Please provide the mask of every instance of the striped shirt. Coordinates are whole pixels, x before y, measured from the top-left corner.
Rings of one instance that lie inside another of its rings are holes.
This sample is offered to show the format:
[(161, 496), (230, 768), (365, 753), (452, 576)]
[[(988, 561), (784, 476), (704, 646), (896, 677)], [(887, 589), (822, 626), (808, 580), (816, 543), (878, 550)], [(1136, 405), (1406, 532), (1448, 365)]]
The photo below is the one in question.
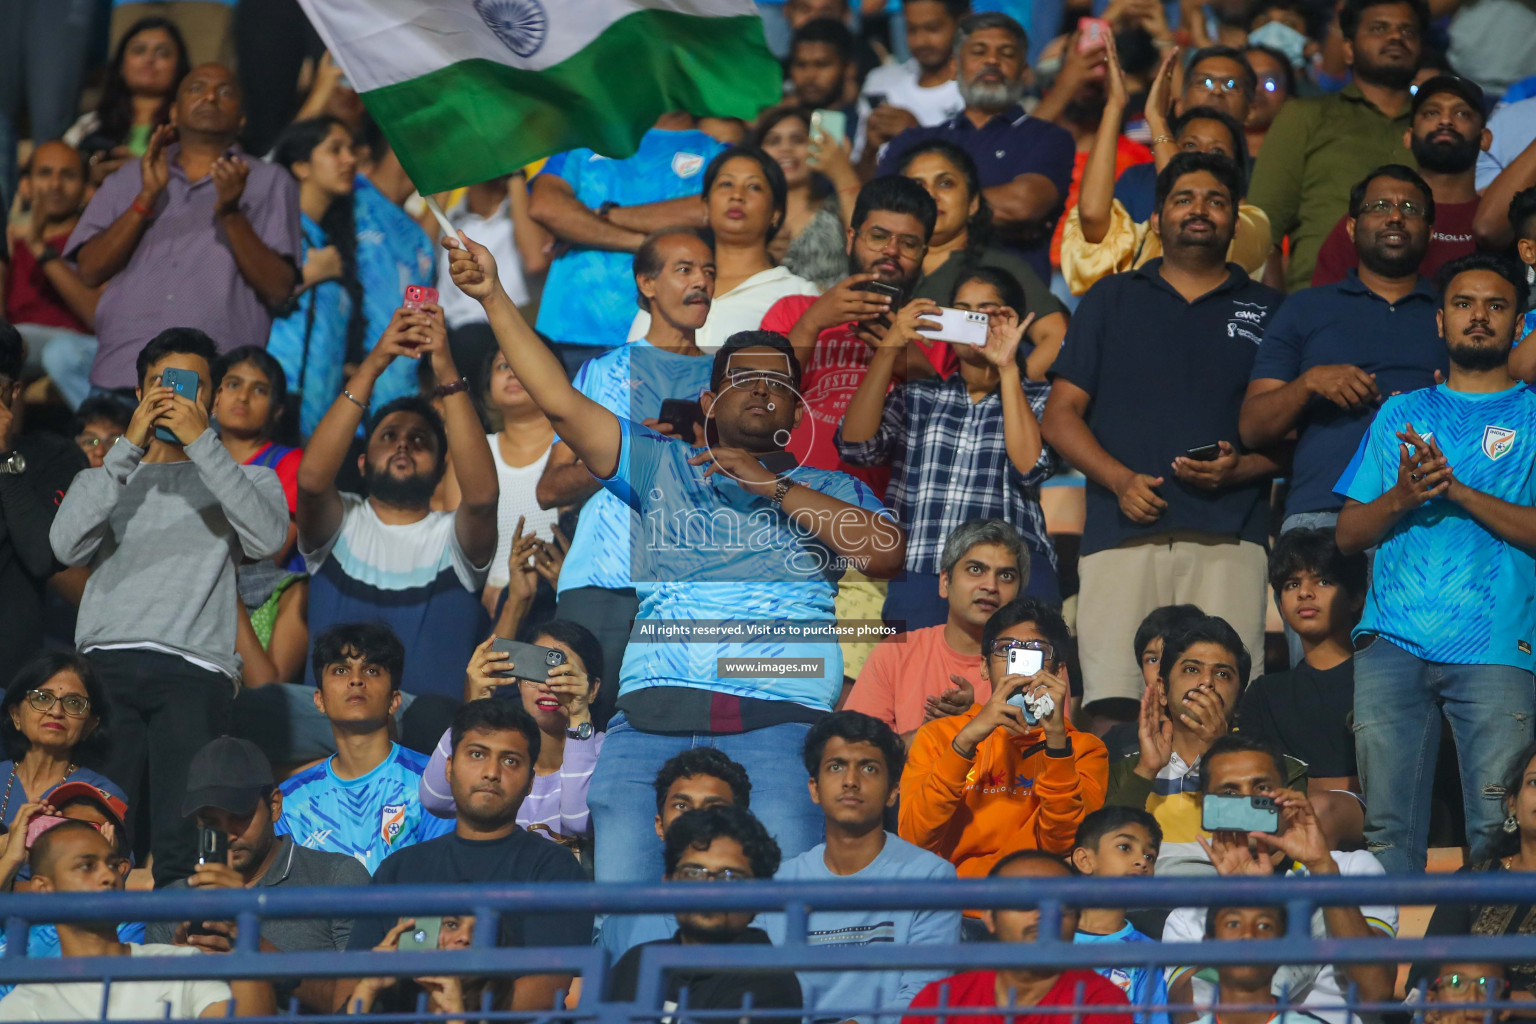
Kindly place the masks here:
[[(1007, 456), (1000, 389), (973, 403), (962, 375), (957, 372), (943, 379), (902, 382), (888, 394), (878, 430), (871, 439), (853, 444), (844, 440), (840, 423), (835, 440), (840, 457), (853, 466), (891, 465), (893, 473), (885, 501), (908, 532), (906, 570), (937, 575), (945, 540), (956, 527), (975, 518), (1001, 518), (1019, 530), (1035, 552), (1043, 552), (1056, 564), (1039, 501), (1039, 486), (1053, 473), (1051, 449), (1044, 447), (1028, 474), (1019, 473)], [(1050, 392), (1049, 384), (1025, 380), (1024, 389), (1032, 412), (1039, 420)]]
[[(588, 740), (567, 737), (560, 771), (546, 775), (535, 774), (532, 789), (520, 807), (516, 821), (523, 829), (542, 824), (558, 834), (569, 836), (590, 836), (592, 831), (587, 796), (591, 778), (606, 734), (596, 731)], [(447, 783), (446, 767), (451, 754), (451, 729), (444, 732), (420, 781), (419, 798), (421, 805), (437, 817), (452, 818), (456, 815), (456, 805)]]

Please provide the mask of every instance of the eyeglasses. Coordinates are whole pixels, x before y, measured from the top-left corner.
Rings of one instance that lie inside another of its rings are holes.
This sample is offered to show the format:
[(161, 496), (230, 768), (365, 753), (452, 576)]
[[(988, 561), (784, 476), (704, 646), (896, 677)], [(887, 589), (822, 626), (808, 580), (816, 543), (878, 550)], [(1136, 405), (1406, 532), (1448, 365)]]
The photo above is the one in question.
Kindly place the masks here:
[(794, 391), (794, 384), (791, 378), (784, 375), (770, 372), (741, 370), (730, 373), (728, 379), (729, 386), (733, 388), (751, 388), (761, 381), (770, 393), (788, 394)]
[(114, 434), (107, 437), (95, 437), (87, 435), (82, 435), (76, 438), (76, 445), (85, 452), (89, 453), (103, 446), (111, 447), (122, 434)]
[(1241, 82), (1235, 77), (1218, 78), (1210, 75), (1202, 75), (1193, 79), (1192, 84), (1211, 92), (1221, 93), (1241, 91)]
[(1258, 77), (1258, 86), (1261, 91), (1272, 94), (1280, 91), (1284, 84), (1284, 80), (1274, 75), (1263, 75)]
[(1004, 656), (1010, 651), (1015, 649), (1039, 651), (1043, 654), (1045, 663), (1054, 661), (1054, 652), (1053, 645), (1043, 640), (1023, 640), (1007, 638), (994, 640), (988, 653), (993, 657)]
[(1359, 33), (1367, 36), (1380, 37), (1386, 37), (1395, 33), (1400, 34), (1405, 41), (1417, 41), (1420, 37), (1420, 30), (1415, 26), (1403, 24), (1399, 25), (1384, 21), (1373, 21), (1359, 27)]
[(33, 689), (26, 692), (26, 698), (30, 706), (38, 712), (45, 713), (52, 709), (56, 703), (61, 705), (64, 713), (70, 717), (83, 717), (89, 709), (90, 703), (87, 697), (77, 694), (67, 694), (59, 696), (45, 690)]
[(1499, 999), (1505, 991), (1506, 983), (1504, 979), (1491, 977), (1462, 974), (1450, 974), (1436, 977), (1429, 987), (1438, 994), (1452, 994), (1470, 999), (1485, 998), (1491, 1001)]
[(1421, 219), (1427, 216), (1427, 205), (1412, 200), (1402, 201), (1396, 201), (1384, 199), (1379, 199), (1362, 203), (1359, 209), (1360, 215), (1369, 214), (1376, 215), (1387, 214), (1393, 211), (1400, 212), (1405, 219)]
[(905, 234), (898, 235), (880, 227), (872, 226), (860, 233), (859, 237), (876, 250), (885, 251), (894, 241), (901, 255), (911, 258), (921, 257), (928, 245), (918, 236)]
[(685, 864), (677, 867), (674, 872), (674, 878), (686, 881), (718, 881), (733, 882), (753, 880), (753, 876), (749, 871), (730, 868), (725, 868), (713, 871), (697, 865)]

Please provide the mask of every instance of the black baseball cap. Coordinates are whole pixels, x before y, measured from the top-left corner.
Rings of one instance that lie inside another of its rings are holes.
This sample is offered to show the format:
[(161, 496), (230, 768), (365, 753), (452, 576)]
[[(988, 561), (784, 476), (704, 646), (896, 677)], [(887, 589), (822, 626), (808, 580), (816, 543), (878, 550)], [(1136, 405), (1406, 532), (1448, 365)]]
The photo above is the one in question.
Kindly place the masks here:
[(1486, 121), (1487, 111), (1483, 90), (1474, 82), (1459, 75), (1451, 74), (1439, 74), (1419, 84), (1413, 92), (1411, 104), (1411, 114), (1416, 115), (1423, 104), (1430, 96), (1438, 94), (1453, 94), (1463, 99)]
[(262, 797), (276, 786), (270, 763), (264, 753), (250, 741), (223, 735), (207, 744), (193, 757), (188, 771), (189, 785), (182, 804), (183, 816), (190, 817), (200, 809), (213, 807), (241, 817), (253, 813)]

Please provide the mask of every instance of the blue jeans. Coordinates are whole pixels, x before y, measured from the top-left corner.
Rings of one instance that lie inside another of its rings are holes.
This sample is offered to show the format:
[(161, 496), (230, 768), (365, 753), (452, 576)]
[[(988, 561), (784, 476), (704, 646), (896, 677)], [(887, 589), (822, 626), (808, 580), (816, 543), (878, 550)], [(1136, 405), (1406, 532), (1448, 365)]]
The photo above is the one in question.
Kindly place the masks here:
[(98, 348), (97, 337), (66, 328), (31, 324), (15, 324), (28, 346), (27, 366), (48, 376), (73, 411), (92, 393), (89, 376)]
[(1516, 755), (1531, 741), (1536, 710), (1536, 680), (1529, 671), (1502, 665), (1462, 665), (1424, 661), (1386, 639), (1379, 638), (1354, 654), (1354, 732), (1366, 806), (1365, 836), (1369, 848), (1390, 874), (1424, 871), (1432, 789), (1443, 714), (1451, 724), (1462, 782), (1466, 830), (1472, 863), (1490, 856), (1506, 815), (1502, 780)]
[(802, 748), (809, 724), (788, 723), (742, 733), (724, 734), (697, 733), (680, 735), (648, 733), (637, 730), (621, 712), (610, 721), (603, 748), (591, 780), (588, 798), (594, 828), (596, 880), (614, 882), (648, 882), (662, 879), (664, 868), (661, 842), (655, 835), (656, 798), (653, 781), (666, 761), (687, 749), (711, 745), (743, 766), (752, 782), (750, 808), (778, 843), (785, 861), (806, 851), (823, 840), (824, 816), (811, 800), (801, 764)]

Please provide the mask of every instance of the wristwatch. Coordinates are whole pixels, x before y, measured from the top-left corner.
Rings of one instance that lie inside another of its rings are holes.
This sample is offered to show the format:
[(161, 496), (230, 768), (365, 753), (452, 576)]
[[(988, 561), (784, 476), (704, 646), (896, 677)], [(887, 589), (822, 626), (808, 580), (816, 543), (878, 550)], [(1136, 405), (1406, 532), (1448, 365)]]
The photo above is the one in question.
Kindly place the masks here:
[(591, 738), (594, 732), (593, 724), (589, 721), (584, 721), (577, 727), (573, 729), (567, 729), (566, 733), (568, 738), (580, 740), (587, 740)]
[(25, 471), (27, 463), (24, 455), (18, 451), (8, 454), (0, 453), (0, 473), (8, 475), (20, 475)]

